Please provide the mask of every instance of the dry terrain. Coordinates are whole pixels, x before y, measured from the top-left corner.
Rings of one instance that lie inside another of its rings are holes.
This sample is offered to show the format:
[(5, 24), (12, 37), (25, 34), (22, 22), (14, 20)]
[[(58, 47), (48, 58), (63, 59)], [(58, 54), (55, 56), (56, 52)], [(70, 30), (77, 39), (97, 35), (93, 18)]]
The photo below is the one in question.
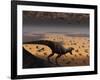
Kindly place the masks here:
[[(49, 40), (59, 42), (63, 43), (62, 44), (65, 48), (72, 47), (75, 49), (72, 51), (72, 55), (68, 53), (62, 56), (58, 59), (58, 63), (62, 66), (82, 66), (89, 65), (89, 54), (90, 56), (89, 47), (90, 49), (89, 44), (90, 40), (89, 42), (89, 37), (85, 36), (77, 35), (74, 36), (61, 34), (51, 33), (48, 33), (44, 34), (43, 40)], [(28, 51), (28, 52), (36, 57), (37, 57), (46, 61), (47, 61), (47, 60), (48, 54), (49, 56), (52, 52), (52, 51), (49, 47), (45, 45), (33, 44), (23, 44), (23, 48)], [(53, 64), (55, 64), (55, 59), (57, 55), (55, 52), (55, 56), (54, 54), (50, 59)], [(38, 50), (42, 48), (43, 48), (45, 49), (43, 50)]]

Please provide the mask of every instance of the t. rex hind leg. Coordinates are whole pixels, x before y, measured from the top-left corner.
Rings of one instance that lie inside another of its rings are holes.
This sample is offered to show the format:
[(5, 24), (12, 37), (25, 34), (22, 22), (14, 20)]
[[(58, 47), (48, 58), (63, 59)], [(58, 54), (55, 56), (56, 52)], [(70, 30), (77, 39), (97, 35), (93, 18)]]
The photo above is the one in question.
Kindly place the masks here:
[(62, 54), (58, 54), (58, 56), (56, 58), (56, 64), (59, 65), (57, 59), (58, 61), (58, 59), (61, 55)]
[(70, 51), (71, 56), (72, 55), (72, 51)]
[(50, 61), (50, 57), (54, 55), (54, 53), (53, 53), (49, 55), (48, 58), (48, 62), (53, 63)]

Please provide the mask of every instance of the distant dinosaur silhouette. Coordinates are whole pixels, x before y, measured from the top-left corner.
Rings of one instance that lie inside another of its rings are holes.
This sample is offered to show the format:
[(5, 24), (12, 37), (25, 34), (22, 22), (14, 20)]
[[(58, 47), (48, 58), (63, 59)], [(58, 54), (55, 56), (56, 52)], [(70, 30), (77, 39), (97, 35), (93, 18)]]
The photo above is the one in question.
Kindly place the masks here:
[[(55, 53), (59, 55), (56, 57), (56, 64), (59, 65), (57, 61), (58, 58), (67, 53), (70, 53), (72, 56), (72, 50), (73, 50), (75, 49), (71, 47), (67, 48), (64, 48), (62, 44), (59, 42), (52, 41), (48, 40), (36, 40), (38, 41), (26, 42), (29, 44), (42, 44), (48, 46), (50, 49), (51, 47), (52, 53), (48, 56), (48, 60), (51, 64), (50, 57), (52, 57)], [(24, 44), (25, 44), (25, 43), (24, 42)]]

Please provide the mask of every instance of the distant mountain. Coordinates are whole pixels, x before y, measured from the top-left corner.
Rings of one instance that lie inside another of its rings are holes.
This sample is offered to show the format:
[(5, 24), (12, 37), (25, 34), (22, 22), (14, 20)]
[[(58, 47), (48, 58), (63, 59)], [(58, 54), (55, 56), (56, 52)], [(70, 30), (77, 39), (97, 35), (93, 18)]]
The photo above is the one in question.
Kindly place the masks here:
[(58, 34), (63, 34), (67, 36), (78, 37), (89, 37), (89, 34), (84, 34), (78, 33), (74, 33), (62, 32), (46, 32), (49, 33), (53, 34), (51, 33)]

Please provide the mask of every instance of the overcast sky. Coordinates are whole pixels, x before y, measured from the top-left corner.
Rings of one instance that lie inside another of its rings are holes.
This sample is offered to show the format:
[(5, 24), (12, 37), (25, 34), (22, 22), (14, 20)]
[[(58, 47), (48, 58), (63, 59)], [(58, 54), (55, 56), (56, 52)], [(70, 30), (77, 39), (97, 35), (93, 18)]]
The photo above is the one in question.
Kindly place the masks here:
[(23, 17), (23, 32), (32, 32), (36, 33), (49, 32), (65, 32), (74, 33), (89, 34), (89, 25), (87, 24), (77, 24), (73, 23), (69, 24), (65, 21), (61, 21), (57, 20), (59, 21), (55, 20), (57, 21), (53, 20), (43, 20), (37, 19), (37, 20), (32, 17), (32, 18), (26, 15), (26, 16)]

